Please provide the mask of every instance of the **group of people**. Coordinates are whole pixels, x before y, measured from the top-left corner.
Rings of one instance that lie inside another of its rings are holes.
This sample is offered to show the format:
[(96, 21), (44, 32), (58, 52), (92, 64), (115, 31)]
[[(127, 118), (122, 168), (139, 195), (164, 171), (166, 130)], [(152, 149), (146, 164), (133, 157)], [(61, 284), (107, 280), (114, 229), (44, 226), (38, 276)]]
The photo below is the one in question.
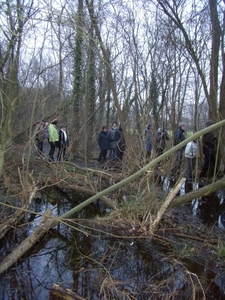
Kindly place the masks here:
[[(174, 181), (179, 177), (183, 154), (184, 153), (186, 160), (186, 164), (185, 177), (187, 181), (193, 181), (193, 173), (195, 169), (196, 161), (196, 157), (198, 149), (197, 141), (195, 140), (190, 141), (187, 145), (178, 150), (174, 154), (174, 156), (172, 168), (170, 176), (170, 179)], [(202, 136), (202, 152), (204, 156), (204, 160), (203, 165), (199, 174), (199, 178), (212, 176), (217, 173), (216, 160), (216, 139), (215, 135), (212, 131), (207, 133)], [(185, 123), (180, 123), (179, 127), (174, 133), (174, 147), (186, 139), (184, 135), (186, 127)], [(213, 124), (212, 120), (208, 120), (206, 123), (206, 127), (210, 126)]]
[[(166, 140), (170, 140), (168, 139), (170, 138), (167, 131), (163, 128), (158, 128), (157, 132), (156, 132), (154, 141), (153, 140), (151, 132), (151, 126), (150, 124), (146, 127), (145, 131), (146, 153), (145, 157), (150, 159), (152, 151), (152, 146), (153, 142), (154, 142), (155, 148), (156, 157), (157, 157), (164, 153), (163, 152), (166, 146)], [(142, 157), (140, 158), (143, 158), (143, 154)]]
[(49, 143), (50, 147), (49, 152), (49, 159), (50, 161), (54, 161), (54, 154), (57, 147), (58, 149), (57, 158), (57, 162), (58, 161), (66, 160), (66, 149), (67, 149), (69, 145), (69, 141), (66, 129), (66, 125), (61, 125), (59, 131), (56, 126), (58, 122), (55, 118), (50, 124), (44, 119), (43, 118), (37, 126), (36, 126), (34, 134), (37, 145), (38, 154), (43, 156), (43, 150), (44, 140), (47, 139)]
[[(43, 155), (43, 150), (44, 140), (47, 139), (50, 145), (49, 154), (49, 160), (54, 162), (54, 155), (56, 148), (58, 148), (57, 161), (66, 160), (66, 151), (69, 145), (69, 141), (65, 125), (61, 125), (59, 131), (57, 128), (57, 119), (53, 120), (50, 124), (44, 119), (42, 119), (35, 129), (34, 135), (37, 143), (37, 149), (39, 154)], [(98, 144), (100, 148), (100, 151), (98, 159), (99, 162), (105, 162), (108, 150), (109, 150), (109, 158), (121, 161), (125, 150), (125, 141), (122, 128), (117, 126), (117, 122), (113, 122), (111, 127), (108, 131), (107, 126), (103, 126), (101, 131), (98, 136)], [(193, 180), (193, 173), (195, 168), (197, 151), (198, 151), (197, 141), (193, 140), (186, 145), (175, 152), (170, 175), (170, 179), (174, 181), (179, 177), (183, 156), (184, 155), (186, 159), (186, 165), (185, 176), (188, 181)], [(203, 135), (202, 140), (202, 150), (204, 157), (204, 162), (199, 177), (206, 177), (214, 175), (214, 170), (217, 174), (216, 163), (216, 138), (214, 132), (210, 132)], [(158, 128), (154, 139), (156, 157), (162, 155), (166, 146), (166, 142), (169, 138), (167, 131), (163, 128)], [(173, 137), (173, 146), (177, 145), (185, 140), (185, 133), (186, 127), (185, 123), (180, 123), (178, 128), (175, 131)], [(146, 158), (151, 158), (152, 144), (151, 125), (148, 125), (145, 130), (146, 150)], [(205, 126), (209, 126), (213, 124), (212, 120), (208, 120)]]
[[(186, 160), (185, 177), (187, 181), (192, 181), (196, 163), (196, 159), (198, 148), (197, 140), (193, 140), (185, 146), (176, 151), (174, 154), (171, 171), (169, 176), (171, 181), (176, 181), (179, 176), (182, 163), (183, 155), (184, 155)], [(213, 176), (215, 171), (217, 174), (216, 161), (216, 138), (214, 132), (210, 132), (203, 135), (202, 140), (202, 150), (204, 157), (204, 162), (201, 170), (199, 174), (199, 178)], [(162, 155), (164, 150), (166, 146), (166, 141), (170, 138), (167, 132), (164, 128), (158, 128), (153, 140), (151, 129), (151, 125), (148, 125), (145, 130), (146, 151), (146, 158), (150, 158), (152, 151), (152, 145), (154, 142), (155, 148), (155, 153), (156, 157)], [(173, 137), (173, 147), (184, 141), (185, 139), (186, 124), (182, 122), (179, 126), (174, 132)], [(213, 124), (212, 120), (208, 120), (206, 123), (207, 127)]]
[(122, 161), (124, 150), (125, 152), (125, 142), (122, 128), (117, 126), (117, 122), (112, 122), (112, 127), (108, 130), (107, 126), (103, 126), (101, 131), (98, 136), (98, 144), (100, 149), (100, 153), (98, 159), (99, 162), (105, 162), (108, 150), (109, 150), (109, 158), (114, 159), (121, 161)]

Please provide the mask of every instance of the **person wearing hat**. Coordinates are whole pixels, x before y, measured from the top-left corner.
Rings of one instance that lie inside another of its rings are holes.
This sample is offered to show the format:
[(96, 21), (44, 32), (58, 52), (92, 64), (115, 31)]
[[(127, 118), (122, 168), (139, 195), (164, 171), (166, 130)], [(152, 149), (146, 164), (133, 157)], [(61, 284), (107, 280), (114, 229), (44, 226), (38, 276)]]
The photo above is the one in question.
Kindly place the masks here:
[[(214, 133), (212, 132), (208, 132), (202, 136), (202, 149), (204, 157), (204, 162), (202, 168), (200, 172), (199, 177), (204, 177), (213, 176), (216, 165), (215, 167), (216, 161), (216, 138)], [(213, 124), (212, 120), (208, 120), (206, 123), (206, 127), (210, 126)], [(216, 172), (217, 174), (217, 169)]]
[(59, 141), (58, 146), (59, 144), (57, 159), (58, 161), (62, 161), (65, 160), (66, 154), (66, 150), (69, 145), (69, 141), (67, 132), (66, 131), (66, 127), (65, 125), (61, 125), (60, 128), (58, 135), (59, 133)]
[(35, 139), (37, 143), (36, 145), (38, 150), (38, 154), (42, 154), (43, 152), (43, 144), (45, 137), (45, 131), (47, 124), (46, 120), (44, 119), (42, 119), (38, 125), (37, 123), (37, 125), (34, 132)]
[[(173, 162), (172, 167), (170, 178), (175, 181), (176, 181), (180, 174), (181, 165), (182, 163), (183, 153), (185, 149), (185, 147), (180, 148), (182, 149), (177, 150), (174, 154)], [(184, 141), (185, 139), (184, 132), (185, 134), (186, 124), (182, 122), (178, 125), (180, 126), (175, 130), (174, 135), (173, 147)]]

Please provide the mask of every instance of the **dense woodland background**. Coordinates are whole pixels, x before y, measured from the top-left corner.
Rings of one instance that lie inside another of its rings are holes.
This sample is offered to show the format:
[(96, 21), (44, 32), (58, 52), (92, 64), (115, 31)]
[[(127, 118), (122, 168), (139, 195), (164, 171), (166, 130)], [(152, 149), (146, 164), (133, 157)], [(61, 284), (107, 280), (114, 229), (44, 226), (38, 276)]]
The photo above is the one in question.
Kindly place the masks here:
[[(209, 118), (216, 122), (224, 118), (225, 112), (225, 92), (224, 15), (225, 3), (220, 0), (201, 0), (105, 1), (101, 0), (55, 1), (7, 0), (0, 3), (1, 44), (0, 49), (0, 110), (1, 114), (0, 133), (0, 173), (3, 174), (5, 153), (15, 143), (25, 143), (30, 146), (34, 141), (33, 126), (43, 117), (50, 121), (57, 117), (60, 124), (67, 123), (71, 144), (71, 158), (78, 156), (90, 158), (100, 130), (103, 125), (110, 126), (113, 121), (117, 121), (123, 128), (127, 146), (127, 154), (133, 157), (132, 144), (132, 132), (141, 137), (147, 124), (153, 124), (153, 130), (163, 126), (169, 130), (174, 130), (181, 120), (186, 122), (188, 131), (197, 131), (205, 126), (205, 121)], [(224, 133), (221, 145), (224, 145)]]

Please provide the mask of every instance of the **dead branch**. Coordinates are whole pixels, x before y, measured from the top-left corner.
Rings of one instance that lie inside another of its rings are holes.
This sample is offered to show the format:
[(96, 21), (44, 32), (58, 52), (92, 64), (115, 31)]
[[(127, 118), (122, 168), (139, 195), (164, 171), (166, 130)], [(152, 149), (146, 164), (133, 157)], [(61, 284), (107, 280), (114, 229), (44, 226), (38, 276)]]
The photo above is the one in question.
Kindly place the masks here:
[(51, 216), (51, 211), (47, 211), (44, 215), (42, 220), (39, 226), (35, 229), (33, 233), (26, 238), (17, 248), (13, 251), (1, 262), (0, 267), (0, 274), (1, 274), (18, 261), (18, 259), (24, 255), (30, 248), (32, 248), (35, 243), (39, 241), (44, 234), (51, 228), (55, 226), (59, 223), (59, 220)]
[(178, 183), (170, 192), (166, 199), (163, 203), (158, 211), (155, 219), (152, 223), (150, 227), (151, 234), (152, 233), (154, 233), (155, 229), (160, 221), (165, 211), (180, 189), (182, 185), (185, 181), (187, 179), (183, 178), (178, 182)]
[(66, 289), (61, 287), (57, 284), (53, 284), (50, 292), (51, 296), (54, 296), (58, 298), (56, 299), (67, 300), (86, 300), (86, 299), (78, 295), (74, 292), (69, 289)]
[(30, 190), (31, 190), (28, 197), (27, 201), (23, 201), (24, 205), (22, 206), (20, 210), (16, 211), (11, 217), (6, 220), (3, 220), (0, 225), (0, 239), (4, 237), (7, 232), (13, 227), (14, 227), (23, 219), (27, 209), (31, 203), (35, 196), (38, 190), (37, 186), (34, 186), (34, 183), (33, 185)]
[(216, 182), (214, 182), (199, 189), (188, 193), (184, 195), (174, 198), (169, 205), (169, 207), (173, 207), (190, 202), (195, 199), (199, 198), (203, 196), (208, 195), (211, 193), (225, 188), (225, 177), (223, 177), (223, 178)]

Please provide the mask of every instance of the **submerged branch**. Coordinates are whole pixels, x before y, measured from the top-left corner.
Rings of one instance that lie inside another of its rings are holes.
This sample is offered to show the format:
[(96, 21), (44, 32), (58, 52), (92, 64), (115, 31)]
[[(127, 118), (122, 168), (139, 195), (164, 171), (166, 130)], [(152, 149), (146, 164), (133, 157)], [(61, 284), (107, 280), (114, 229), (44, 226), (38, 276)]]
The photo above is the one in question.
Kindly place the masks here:
[(51, 216), (50, 211), (47, 211), (44, 216), (40, 224), (34, 231), (31, 235), (30, 235), (13, 251), (1, 262), (0, 267), (0, 274), (1, 274), (18, 261), (18, 259), (22, 257), (35, 243), (39, 241), (46, 232), (51, 228), (55, 226), (59, 223), (59, 220)]
[(225, 188), (225, 177), (223, 177), (223, 178), (216, 182), (214, 182), (197, 190), (193, 191), (181, 196), (174, 198), (171, 202), (169, 206), (169, 207), (173, 207), (190, 202), (193, 200), (209, 194), (210, 193), (220, 190)]

